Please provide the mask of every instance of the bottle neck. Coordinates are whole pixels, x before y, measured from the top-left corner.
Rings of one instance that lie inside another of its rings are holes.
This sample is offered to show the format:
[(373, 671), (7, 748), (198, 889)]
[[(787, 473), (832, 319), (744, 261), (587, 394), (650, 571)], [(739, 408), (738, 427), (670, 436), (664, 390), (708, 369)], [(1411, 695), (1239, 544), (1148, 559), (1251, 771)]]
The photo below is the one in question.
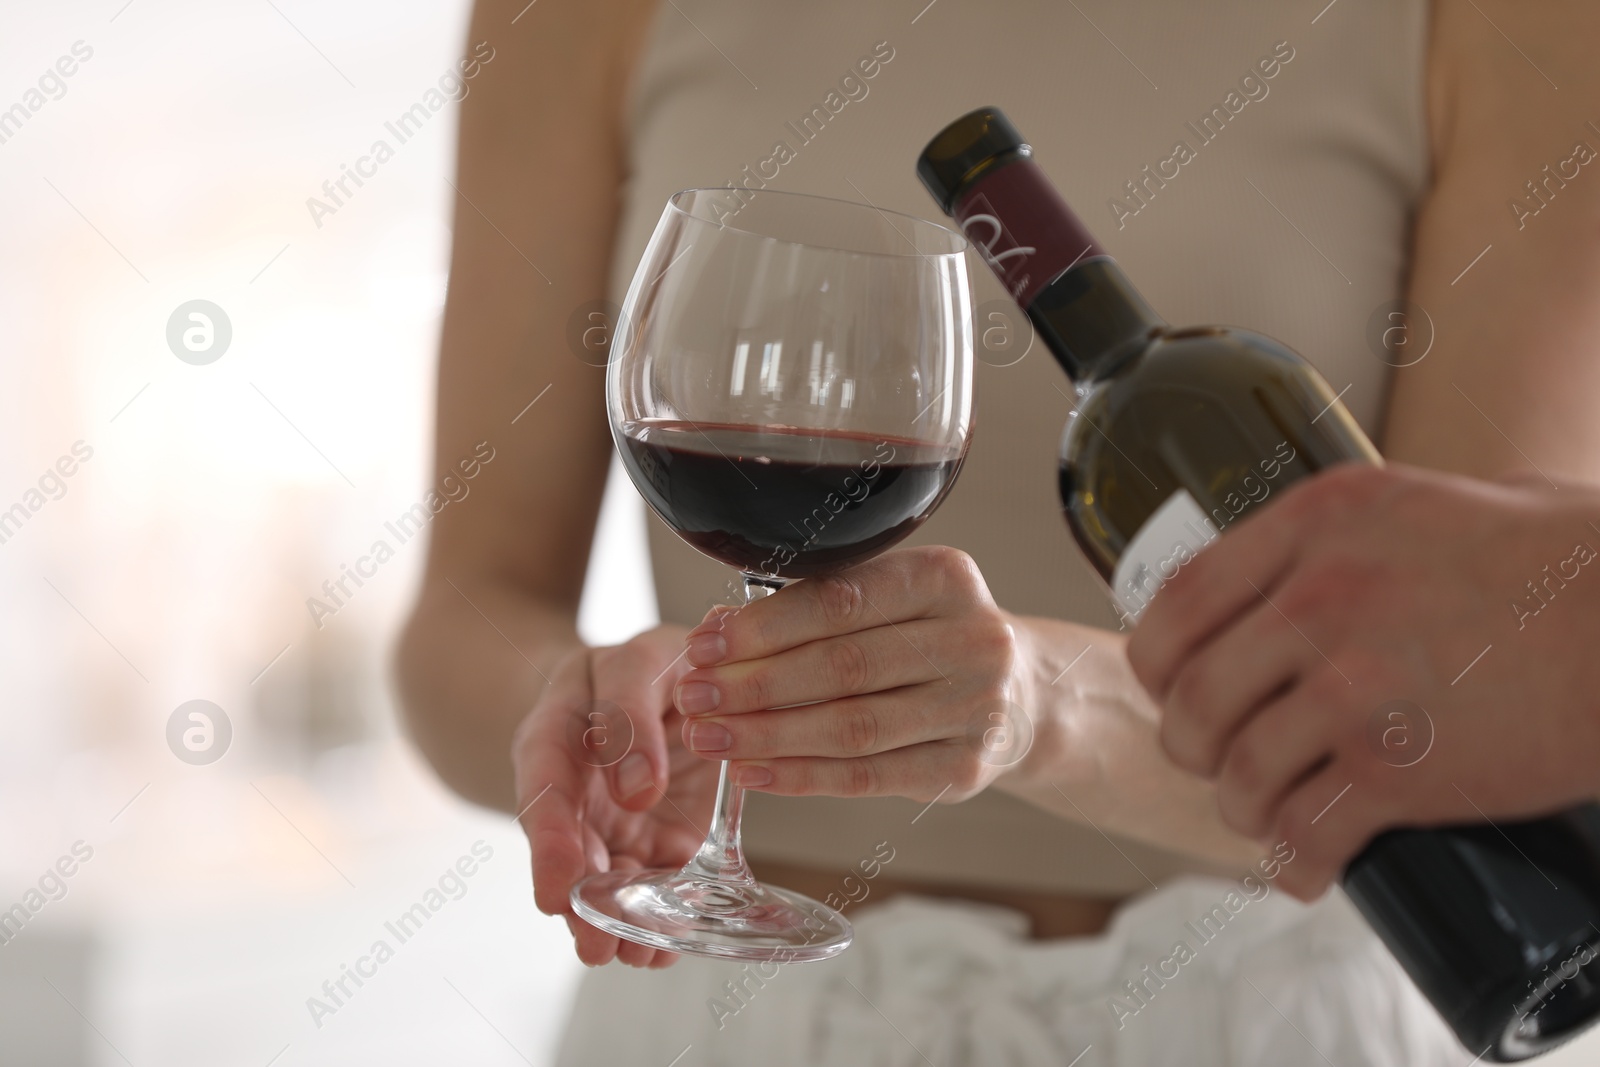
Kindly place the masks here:
[(1083, 384), (1107, 376), (1167, 327), (1163, 319), (1153, 310), (1111, 257), (1102, 256), (1075, 265), (1044, 286), (1025, 309), (1039, 336), (1074, 383)]
[(1040, 336), (1075, 383), (1100, 377), (1166, 325), (1070, 209), (1024, 146), (997, 157), (957, 195), (951, 214), (1017, 303), (1027, 312)]

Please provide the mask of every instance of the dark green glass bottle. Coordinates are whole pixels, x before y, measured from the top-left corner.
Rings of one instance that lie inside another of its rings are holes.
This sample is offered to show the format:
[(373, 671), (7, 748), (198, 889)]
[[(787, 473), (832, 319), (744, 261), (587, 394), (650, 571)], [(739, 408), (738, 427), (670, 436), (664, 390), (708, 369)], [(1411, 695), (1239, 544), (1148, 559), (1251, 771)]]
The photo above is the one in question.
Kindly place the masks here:
[[(1032, 149), (1000, 111), (988, 107), (963, 116), (936, 136), (918, 159), (918, 175), (946, 213), (956, 220), (1021, 307), (1074, 384), (1078, 403), (1063, 438), (1059, 487), (1068, 524), (1081, 549), (1106, 582), (1126, 624), (1131, 624), (1160, 585), (1206, 544), (1289, 484), (1339, 462), (1381, 462), (1377, 452), (1319, 374), (1296, 353), (1270, 338), (1229, 327), (1172, 328), (1157, 315), (1079, 221), (1032, 159)], [(1343, 889), (1470, 1052), (1497, 1063), (1529, 1058), (1572, 1036), (1600, 1017), (1600, 806), (1589, 804), (1551, 817), (1514, 824), (1394, 830), (1377, 836), (1345, 869)]]

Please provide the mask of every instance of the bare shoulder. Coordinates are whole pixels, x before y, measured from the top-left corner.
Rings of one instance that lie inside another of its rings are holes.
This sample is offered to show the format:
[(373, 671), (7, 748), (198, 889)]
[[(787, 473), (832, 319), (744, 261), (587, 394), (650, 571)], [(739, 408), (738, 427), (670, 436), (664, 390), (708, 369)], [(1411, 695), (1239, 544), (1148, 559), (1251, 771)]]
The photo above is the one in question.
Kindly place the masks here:
[(523, 103), (546, 103), (548, 112), (559, 115), (563, 102), (599, 95), (619, 101), (646, 37), (659, 0), (584, 0), (580, 3), (563, 3), (552, 0), (476, 0), (472, 16), (473, 34), (506, 49), (513, 58), (530, 63), (521, 80), (548, 85), (552, 97)]
[[(441, 478), (486, 438), (486, 423), (502, 428), (491, 444), (499, 458), (468, 508), (446, 508), (432, 523), (429, 576), (477, 572), (570, 610), (577, 605), (612, 447), (603, 404), (603, 372), (571, 350), (568, 331), (574, 312), (605, 296), (627, 162), (626, 102), (634, 68), (655, 11), (656, 0), (475, 0), (468, 40), (492, 48), (493, 64), (461, 103), (452, 264), (440, 347), (434, 463)], [(551, 395), (532, 416), (520, 417), (547, 390)]]
[(1600, 388), (1600, 344), (1593, 326), (1592, 294), (1600, 283), (1600, 246), (1591, 238), (1600, 218), (1600, 6), (1590, 0), (1432, 0), (1427, 82), (1432, 183), (1417, 209), (1408, 294), (1439, 325), (1439, 345), (1425, 361), (1394, 376), (1385, 436), (1387, 454), (1408, 462), (1488, 478), (1531, 467), (1550, 477), (1589, 480), (1600, 471), (1600, 424), (1594, 420), (1591, 399)]
[(1428, 86), (1430, 130), (1434, 160), (1495, 171), (1567, 148), (1586, 130), (1593, 144), (1600, 140), (1584, 123), (1600, 118), (1600, 5), (1591, 0), (1432, 0)]

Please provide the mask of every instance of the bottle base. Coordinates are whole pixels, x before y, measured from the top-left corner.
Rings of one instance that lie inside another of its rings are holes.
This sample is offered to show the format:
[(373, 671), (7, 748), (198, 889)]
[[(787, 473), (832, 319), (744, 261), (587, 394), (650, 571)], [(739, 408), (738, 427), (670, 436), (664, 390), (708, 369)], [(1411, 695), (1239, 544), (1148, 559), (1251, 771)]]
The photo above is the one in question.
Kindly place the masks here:
[(1565, 965), (1552, 971), (1531, 993), (1524, 996), (1493, 1037), (1490, 1053), (1484, 1057), (1490, 1062), (1516, 1062), (1536, 1057), (1581, 1034), (1600, 1019), (1600, 944), (1598, 938), (1569, 957), (1570, 966)]

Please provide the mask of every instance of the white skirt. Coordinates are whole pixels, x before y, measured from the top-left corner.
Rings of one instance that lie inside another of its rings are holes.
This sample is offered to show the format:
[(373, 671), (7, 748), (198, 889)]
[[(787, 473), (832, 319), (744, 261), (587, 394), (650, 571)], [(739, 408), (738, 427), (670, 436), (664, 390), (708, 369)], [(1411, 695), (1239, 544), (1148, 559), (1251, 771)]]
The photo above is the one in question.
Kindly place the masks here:
[(1127, 903), (1098, 936), (1040, 941), (1026, 939), (1027, 919), (1006, 908), (905, 895), (855, 913), (855, 944), (839, 958), (817, 963), (746, 965), (686, 957), (664, 971), (642, 971), (616, 964), (586, 972), (557, 1057), (558, 1067), (723, 1067), (965, 1067), (1280, 1067), (1333, 1064), (1343, 1067), (1458, 1067), (1470, 1059), (1340, 891), (1306, 907), (1275, 890), (1257, 900), (1243, 896), (1237, 883), (1190, 876)]

